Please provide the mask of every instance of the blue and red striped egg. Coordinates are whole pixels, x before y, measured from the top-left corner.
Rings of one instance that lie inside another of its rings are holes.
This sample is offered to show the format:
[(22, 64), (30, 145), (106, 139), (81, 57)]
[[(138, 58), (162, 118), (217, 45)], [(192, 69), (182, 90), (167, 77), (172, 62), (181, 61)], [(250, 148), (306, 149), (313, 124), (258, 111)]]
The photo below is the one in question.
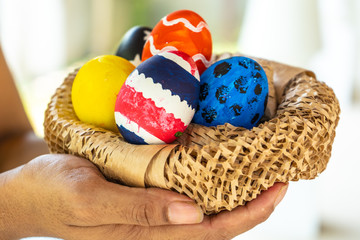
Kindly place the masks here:
[(196, 64), (190, 56), (180, 51), (169, 51), (160, 53), (148, 59), (139, 65), (129, 76), (121, 88), (116, 101), (115, 110), (115, 119), (119, 130), (123, 137), (129, 142), (135, 144), (166, 144), (172, 142), (185, 131), (187, 127), (191, 122), (197, 108), (200, 89), (200, 79), (198, 70)]

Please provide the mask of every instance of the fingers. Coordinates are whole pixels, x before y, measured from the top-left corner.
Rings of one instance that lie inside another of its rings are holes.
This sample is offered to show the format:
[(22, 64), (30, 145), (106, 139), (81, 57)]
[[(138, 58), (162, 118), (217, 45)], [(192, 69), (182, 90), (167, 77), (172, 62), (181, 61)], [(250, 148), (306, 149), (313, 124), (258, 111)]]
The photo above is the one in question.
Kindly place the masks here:
[[(89, 229), (93, 228), (103, 230), (107, 233), (118, 232), (118, 236), (126, 228), (131, 228), (137, 234), (151, 235), (155, 239), (163, 239), (160, 237), (173, 236), (183, 236), (178, 239), (229, 239), (250, 229), (267, 219), (284, 196), (287, 189), (287, 184), (277, 183), (245, 206), (237, 208), (230, 212), (225, 211), (211, 217), (204, 217), (200, 207), (187, 197), (170, 191), (152, 188), (132, 188), (109, 182), (100, 176), (99, 172), (79, 161), (79, 166), (74, 166), (76, 173), (71, 173), (71, 188), (66, 184), (70, 196), (66, 202), (71, 205), (66, 213), (67, 225), (71, 227)], [(60, 171), (65, 173), (64, 178), (69, 175), (69, 171)]]
[(194, 201), (187, 197), (171, 191), (158, 189), (132, 188), (113, 183), (106, 181), (96, 167), (88, 161), (78, 157), (63, 155), (56, 155), (51, 158), (48, 155), (38, 159), (39, 164), (32, 164), (41, 169), (42, 175), (35, 169), (31, 169), (33, 173), (37, 172), (37, 176), (42, 176), (40, 180), (45, 179), (50, 179), (54, 182), (45, 185), (49, 188), (47, 191), (53, 192), (52, 199), (56, 197), (61, 202), (61, 208), (56, 211), (56, 214), (66, 226), (95, 226), (113, 224), (123, 224), (132, 225), (151, 226), (173, 224), (190, 224), (202, 222), (203, 214), (201, 208)]
[(256, 199), (248, 203), (245, 207), (245, 208), (249, 215), (251, 220), (253, 221), (252, 225), (256, 225), (268, 219), (268, 218), (272, 213), (277, 205), (278, 205), (285, 195), (288, 187), (288, 184), (282, 183), (276, 183), (275, 185), (264, 192)]
[[(141, 236), (145, 239), (147, 235), (155, 239), (168, 239), (170, 235), (173, 239), (205, 239), (209, 240), (214, 239), (231, 239), (240, 234), (249, 230), (267, 219), (272, 213), (277, 204), (282, 200), (287, 190), (288, 184), (280, 183), (276, 183), (274, 186), (263, 192), (254, 200), (250, 202), (245, 206), (239, 207), (230, 212), (225, 211), (213, 216), (206, 216), (201, 224), (183, 225), (176, 225), (158, 226), (150, 228), (144, 228), (141, 226), (135, 226), (134, 228), (136, 236)], [(136, 239), (143, 239), (141, 238), (133, 238)]]
[(141, 188), (131, 188), (111, 183), (101, 184), (101, 188), (96, 190), (96, 196), (95, 200), (91, 205), (97, 217), (93, 223), (94, 225), (113, 224), (121, 224), (147, 226), (153, 226), (173, 224), (192, 224), (201, 222), (203, 218), (203, 213), (199, 206), (193, 201), (187, 197), (170, 191), (152, 188), (147, 189)]
[(268, 219), (270, 215), (271, 215), (275, 208), (284, 197), (288, 187), (288, 184), (282, 183), (277, 183), (267, 190), (263, 192), (255, 199), (246, 204), (245, 206), (239, 207), (230, 212), (222, 212), (217, 215), (211, 219), (211, 227), (216, 230), (220, 228), (224, 229), (223, 234), (231, 235), (233, 237), (249, 230)]
[[(81, 236), (87, 236), (83, 239), (130, 239), (175, 239), (205, 239), (209, 240), (214, 239), (221, 240), (230, 239), (252, 228), (267, 219), (273, 211), (275, 207), (284, 196), (288, 185), (282, 183), (278, 183), (263, 193), (256, 199), (250, 202), (245, 206), (239, 207), (230, 212), (222, 212), (216, 215), (210, 217), (206, 216), (202, 223), (186, 225), (168, 224), (167, 219), (160, 220), (159, 213), (162, 215), (163, 208), (154, 209), (152, 220), (145, 220), (147, 221), (139, 225), (139, 220), (136, 214), (131, 214), (126, 218), (128, 222), (135, 222), (135, 225), (112, 224), (90, 227), (72, 227), (71, 233), (77, 233), (79, 237), (73, 239), (82, 239)], [(192, 203), (188, 198), (171, 192), (157, 189), (148, 189), (146, 193), (131, 193), (130, 187), (125, 192), (130, 195), (135, 194), (131, 197), (148, 197), (150, 203), (155, 195), (159, 206), (169, 206), (165, 203), (176, 201), (183, 201)], [(119, 221), (118, 214), (113, 214), (112, 218), (108, 218), (105, 222), (114, 221)], [(127, 209), (120, 209), (127, 216)], [(132, 204), (130, 209), (137, 205)], [(155, 220), (155, 224), (150, 222)], [(166, 224), (158, 224), (161, 222)], [(104, 215), (110, 214), (108, 212)]]
[(124, 239), (129, 240), (148, 239), (165, 240), (169, 239), (176, 240), (181, 240), (188, 239), (195, 240), (199, 239), (204, 240), (222, 240), (212, 235), (211, 232), (201, 224), (181, 225), (174, 225), (152, 226), (153, 227), (134, 225), (120, 225), (116, 224), (114, 225), (106, 225), (90, 227), (76, 227), (72, 226), (66, 231), (67, 233), (60, 236), (54, 236), (70, 240), (74, 239), (79, 240), (98, 240), (102, 239), (113, 240), (120, 240)]

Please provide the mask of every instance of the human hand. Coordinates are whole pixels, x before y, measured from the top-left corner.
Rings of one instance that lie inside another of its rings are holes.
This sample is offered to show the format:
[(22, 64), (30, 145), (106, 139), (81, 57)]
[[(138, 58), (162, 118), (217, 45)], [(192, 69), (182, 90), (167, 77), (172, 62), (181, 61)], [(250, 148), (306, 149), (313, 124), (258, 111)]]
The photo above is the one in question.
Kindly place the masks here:
[(7, 200), (3, 206), (9, 219), (7, 230), (8, 236), (15, 238), (33, 236), (46, 236), (62, 238), (67, 240), (118, 239), (229, 239), (250, 229), (268, 218), (274, 209), (276, 204), (283, 198), (287, 188), (285, 184), (277, 184), (243, 207), (239, 207), (230, 212), (225, 211), (213, 216), (203, 216), (202, 211), (192, 200), (185, 196), (166, 190), (151, 188), (132, 188), (109, 182), (102, 175), (92, 163), (84, 159), (69, 155), (43, 155), (31, 161), (22, 167), (11, 172), (4, 183), (2, 193)]

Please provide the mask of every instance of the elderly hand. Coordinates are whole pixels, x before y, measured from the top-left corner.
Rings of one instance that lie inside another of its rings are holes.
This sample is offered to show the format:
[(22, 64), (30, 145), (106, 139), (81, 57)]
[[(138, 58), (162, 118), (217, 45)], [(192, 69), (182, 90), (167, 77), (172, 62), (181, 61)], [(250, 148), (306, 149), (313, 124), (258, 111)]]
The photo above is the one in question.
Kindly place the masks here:
[(118, 239), (230, 239), (252, 228), (267, 219), (284, 196), (287, 188), (287, 184), (277, 183), (245, 206), (237, 208), (230, 212), (225, 211), (213, 216), (204, 216), (200, 208), (188, 197), (166, 190), (151, 188), (133, 188), (124, 186), (107, 181), (92, 163), (84, 159), (69, 155), (43, 155), (18, 168), (4, 173), (0, 175), (0, 204), (1, 208), (0, 233), (7, 239), (14, 239), (32, 236), (46, 236), (62, 238), (67, 240)]

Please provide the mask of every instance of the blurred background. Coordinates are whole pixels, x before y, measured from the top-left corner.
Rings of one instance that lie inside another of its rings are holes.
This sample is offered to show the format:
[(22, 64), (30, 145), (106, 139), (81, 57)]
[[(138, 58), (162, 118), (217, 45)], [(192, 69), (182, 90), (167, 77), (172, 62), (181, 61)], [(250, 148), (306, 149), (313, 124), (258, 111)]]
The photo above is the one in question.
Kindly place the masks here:
[(319, 80), (323, 81), (333, 88), (340, 102), (342, 111), (330, 161), (326, 170), (319, 178), (311, 181), (291, 182), (287, 195), (269, 220), (235, 239), (300, 240), (356, 240), (360, 239), (360, 211), (359, 202), (360, 192), (358, 172), (360, 168), (360, 158), (358, 152), (360, 129), (360, 1), (352, 0), (199, 0), (166, 1), (159, 0), (0, 0), (0, 43), (15, 78), (27, 112), (37, 133), (42, 137), (43, 133), (42, 126), (45, 108), (55, 90), (69, 73), (90, 59), (99, 55), (114, 53), (124, 33), (135, 25), (154, 27), (163, 16), (180, 9), (189, 9), (198, 13), (207, 21), (212, 34), (215, 53), (227, 51), (236, 51), (309, 69), (315, 72)]

